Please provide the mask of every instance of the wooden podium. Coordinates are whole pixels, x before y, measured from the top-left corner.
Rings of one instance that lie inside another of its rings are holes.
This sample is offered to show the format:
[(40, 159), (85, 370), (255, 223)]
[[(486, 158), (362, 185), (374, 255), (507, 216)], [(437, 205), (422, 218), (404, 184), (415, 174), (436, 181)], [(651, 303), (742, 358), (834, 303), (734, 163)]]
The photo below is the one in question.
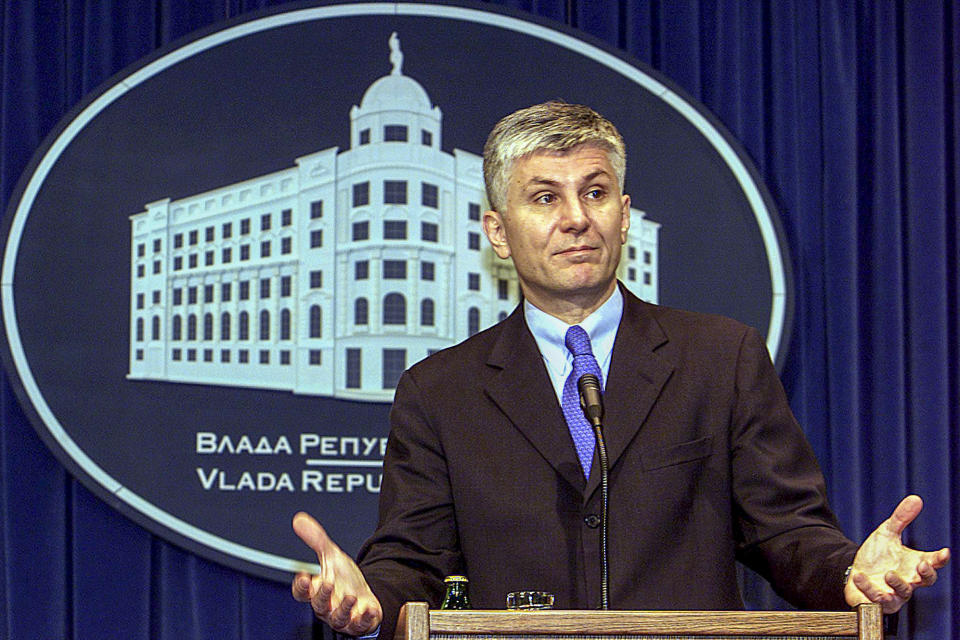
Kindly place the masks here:
[(769, 611), (592, 611), (574, 610), (518, 611), (481, 610), (469, 611), (431, 611), (426, 603), (413, 602), (405, 604), (399, 616), (395, 640), (680, 640), (741, 640), (745, 638), (772, 640), (824, 640), (842, 638), (865, 640), (883, 640), (881, 608), (876, 604), (861, 605), (849, 612)]

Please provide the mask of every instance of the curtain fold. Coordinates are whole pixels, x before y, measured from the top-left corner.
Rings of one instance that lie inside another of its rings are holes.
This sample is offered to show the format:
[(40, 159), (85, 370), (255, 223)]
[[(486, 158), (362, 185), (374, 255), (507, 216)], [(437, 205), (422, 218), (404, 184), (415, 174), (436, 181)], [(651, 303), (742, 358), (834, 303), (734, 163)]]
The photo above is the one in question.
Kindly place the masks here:
[[(795, 412), (816, 451), (828, 483), (831, 501), (849, 536), (862, 540), (908, 492), (921, 494), (927, 507), (908, 531), (907, 542), (923, 548), (960, 547), (960, 301), (958, 197), (960, 156), (960, 8), (954, 2), (693, 0), (681, 3), (652, 0), (504, 0), (488, 2), (568, 24), (658, 68), (715, 113), (752, 156), (779, 207), (790, 250), (796, 297), (789, 355), (782, 376)], [(307, 609), (291, 600), (288, 586), (246, 576), (188, 553), (149, 534), (88, 492), (54, 460), (30, 425), (5, 372), (0, 372), (0, 638), (310, 638), (321, 633)], [(5, 216), (15, 186), (37, 148), (65, 114), (111, 75), (171, 41), (229, 18), (285, 2), (225, 0), (116, 0), (110, 3), (34, 3), (15, 0), (0, 7), (0, 195)], [(901, 615), (901, 638), (960, 640), (960, 562), (954, 560), (934, 587), (920, 592)], [(745, 594), (752, 606), (778, 606), (769, 592), (748, 578)]]

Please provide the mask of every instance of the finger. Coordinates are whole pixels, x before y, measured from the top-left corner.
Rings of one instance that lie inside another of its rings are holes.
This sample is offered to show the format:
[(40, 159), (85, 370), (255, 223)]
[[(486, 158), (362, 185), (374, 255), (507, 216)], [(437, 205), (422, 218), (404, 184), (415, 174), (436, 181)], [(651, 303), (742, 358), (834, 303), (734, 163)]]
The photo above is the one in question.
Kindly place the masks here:
[(943, 548), (936, 552), (933, 552), (927, 560), (929, 562), (933, 569), (941, 569), (949, 562), (950, 556), (950, 548)]
[(345, 596), (337, 607), (330, 612), (328, 618), (330, 626), (338, 631), (345, 632), (351, 621), (352, 610), (356, 602), (356, 596)]
[(299, 572), (294, 578), (291, 584), (292, 594), (294, 599), (300, 602), (310, 602), (310, 589), (311, 579), (310, 575), (304, 572)]
[(874, 584), (865, 574), (857, 572), (850, 576), (855, 585), (861, 592), (866, 597), (872, 602), (881, 603), (889, 602), (893, 597), (893, 593), (883, 589)]
[(917, 566), (917, 571), (920, 577), (920, 584), (923, 586), (931, 586), (937, 581), (937, 572), (927, 561), (923, 561)]
[(894, 590), (895, 595), (904, 601), (907, 601), (912, 596), (913, 590), (913, 586), (906, 582), (898, 573), (891, 571), (884, 576), (885, 583)]
[(903, 499), (894, 510), (892, 514), (884, 524), (887, 530), (894, 535), (900, 535), (903, 531), (919, 514), (923, 507), (923, 503), (920, 497), (915, 495), (910, 495)]
[(304, 512), (298, 512), (294, 517), (292, 523), (293, 528), (298, 537), (308, 546), (318, 554), (318, 557), (327, 550), (331, 542), (329, 537), (323, 527), (311, 516)]

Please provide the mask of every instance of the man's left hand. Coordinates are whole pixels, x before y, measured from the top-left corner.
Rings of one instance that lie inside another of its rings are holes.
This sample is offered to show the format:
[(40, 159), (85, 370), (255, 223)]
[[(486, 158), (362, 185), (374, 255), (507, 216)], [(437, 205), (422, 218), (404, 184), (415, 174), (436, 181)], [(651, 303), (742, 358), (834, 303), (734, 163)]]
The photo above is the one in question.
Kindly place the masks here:
[(912, 494), (903, 499), (891, 516), (874, 531), (861, 545), (856, 555), (844, 593), (847, 603), (852, 606), (868, 602), (880, 603), (885, 614), (895, 613), (908, 601), (917, 587), (933, 585), (937, 578), (937, 570), (945, 566), (949, 560), (950, 552), (948, 548), (927, 552), (912, 549), (902, 545), (902, 532), (919, 514), (923, 506), (922, 499)]

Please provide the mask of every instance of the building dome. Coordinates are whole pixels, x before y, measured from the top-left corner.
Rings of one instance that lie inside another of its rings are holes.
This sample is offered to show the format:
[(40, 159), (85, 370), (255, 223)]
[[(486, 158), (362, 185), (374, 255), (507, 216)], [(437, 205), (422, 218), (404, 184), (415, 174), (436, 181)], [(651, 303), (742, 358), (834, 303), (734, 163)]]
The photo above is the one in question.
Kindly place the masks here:
[(385, 110), (402, 110), (420, 112), (429, 112), (431, 108), (429, 96), (423, 87), (416, 81), (402, 74), (403, 55), (397, 34), (395, 32), (390, 35), (389, 44), (391, 50), (390, 61), (392, 65), (392, 70), (390, 74), (375, 81), (367, 90), (362, 98), (360, 110), (367, 113)]

